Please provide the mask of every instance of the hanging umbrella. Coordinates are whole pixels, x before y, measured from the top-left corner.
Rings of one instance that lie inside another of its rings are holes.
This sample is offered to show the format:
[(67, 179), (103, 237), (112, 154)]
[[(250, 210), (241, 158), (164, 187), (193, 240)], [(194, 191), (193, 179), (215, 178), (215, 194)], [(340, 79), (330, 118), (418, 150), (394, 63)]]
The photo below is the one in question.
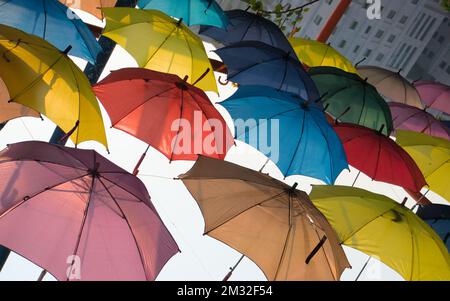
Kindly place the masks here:
[(40, 117), (40, 114), (33, 110), (27, 107), (17, 103), (7, 103), (11, 99), (9, 93), (5, 84), (0, 77), (0, 124), (16, 118), (26, 116), (36, 117)]
[(420, 81), (422, 82), (413, 83), (418, 92), (422, 101), (426, 107), (434, 109), (450, 114), (450, 87), (440, 83), (434, 82), (428, 82)]
[(450, 206), (438, 204), (431, 204), (424, 206), (420, 206), (417, 211), (417, 215), (430, 225), (436, 232), (441, 238), (446, 246), (448, 251), (450, 252)]
[(62, 52), (41, 38), (27, 34), (11, 27), (0, 25), (0, 75), (7, 87), (11, 98), (9, 102), (25, 105), (46, 116), (60, 127), (72, 140), (76, 144), (90, 140), (95, 140), (107, 146), (104, 126), (98, 102), (86, 77), (67, 55), (69, 48)]
[(183, 19), (183, 22), (189, 26), (196, 25), (207, 25), (222, 28), (226, 28), (229, 23), (227, 17), (215, 0), (181, 0), (177, 1), (157, 0), (138, 0), (138, 8), (144, 9), (159, 10), (170, 16), (174, 17), (178, 19)]
[(450, 173), (450, 141), (444, 139), (433, 137), (423, 134), (406, 131), (397, 131), (396, 138), (396, 142), (405, 149), (418, 165), (421, 170), (430, 189), (440, 195), (445, 199), (450, 202), (450, 188), (448, 184), (448, 176)]
[(342, 141), (348, 160), (349, 164), (368, 175), (374, 180), (381, 181), (397, 185), (408, 189), (415, 192), (420, 192), (421, 188), (427, 184), (419, 168), (411, 157), (396, 142), (376, 131), (357, 125), (338, 123), (334, 129)]
[(341, 186), (314, 186), (310, 196), (313, 203), (326, 217), (336, 232), (341, 243), (375, 257), (396, 271), (406, 280), (415, 281), (438, 280), (450, 280), (450, 255), (438, 235), (424, 222), (409, 209), (382, 195), (376, 194), (357, 188)]
[(298, 60), (291, 57), (289, 53), (261, 42), (251, 41), (242, 41), (220, 49), (215, 51), (221, 58), (227, 66), (228, 74), (228, 79), (241, 85), (259, 85), (266, 86), (277, 89), (281, 91), (293, 93), (305, 99), (311, 99), (318, 100), (319, 94), (313, 81), (305, 71), (302, 65)]
[(129, 8), (106, 8), (102, 10), (106, 16), (106, 26), (103, 35), (115, 41), (131, 54), (136, 60), (139, 66), (149, 69), (166, 73), (176, 74), (182, 78), (188, 75), (187, 82), (193, 84), (205, 91), (217, 91), (216, 79), (212, 71), (205, 74), (205, 70), (213, 70), (201, 40), (181, 22), (173, 19), (158, 10), (144, 10)]
[(76, 149), (40, 142), (24, 142), (10, 145), (0, 153), (2, 200), (0, 204), (0, 244), (5, 246), (47, 270), (59, 280), (72, 280), (69, 276), (78, 274), (82, 280), (154, 280), (167, 261), (179, 251), (177, 245), (162, 222), (150, 200), (147, 190), (140, 180), (93, 151)]
[(117, 0), (59, 0), (61, 3), (69, 7), (76, 9), (80, 9), (91, 14), (101, 20), (105, 17), (104, 16), (101, 10), (101, 8), (112, 7), (116, 6)]
[(349, 265), (341, 246), (337, 242), (335, 234), (322, 214), (314, 207), (305, 193), (267, 175), (227, 162), (200, 156), (190, 171), (180, 177), (187, 188), (200, 207), (205, 220), (205, 234), (223, 242), (254, 261), (262, 270), (268, 280), (339, 280), (341, 274)]
[(426, 134), (432, 136), (438, 137), (450, 140), (450, 130), (442, 123), (424, 110), (421, 110), (415, 107), (397, 103), (389, 103), (389, 107), (391, 111), (395, 130), (396, 129), (405, 130), (418, 132)]
[[(235, 94), (220, 104), (226, 108), (235, 122), (235, 138), (247, 143), (267, 155), (279, 168), (283, 174), (287, 176), (299, 174), (319, 179), (329, 184), (333, 183), (342, 170), (348, 167), (344, 151), (340, 140), (327, 121), (321, 107), (313, 102), (304, 100), (293, 95), (270, 88), (261, 86), (243, 86)], [(264, 153), (269, 146), (270, 146), (270, 153)]]
[(331, 67), (312, 67), (308, 72), (313, 80), (316, 84), (322, 97), (322, 102), (327, 112), (340, 121), (348, 123), (357, 124), (376, 130), (378, 130), (383, 127), (382, 133), (386, 135), (390, 134), (393, 128), (391, 114), (388, 106), (384, 99), (378, 93), (375, 88), (355, 74), (346, 72), (340, 69)]
[(228, 150), (234, 143), (232, 136), (223, 118), (210, 101), (203, 91), (187, 83), (177, 76), (139, 68), (127, 68), (113, 72), (94, 87), (94, 91), (107, 111), (111, 119), (113, 127), (124, 131), (144, 141), (158, 150), (171, 160), (196, 160), (199, 154), (221, 159), (225, 157)]
[(335, 67), (350, 73), (357, 73), (356, 69), (350, 61), (336, 50), (328, 44), (326, 44), (313, 40), (298, 38), (290, 38), (289, 40), (295, 52), (298, 57), (302, 62), (310, 67)]
[(32, 1), (26, 0), (0, 0), (0, 23), (6, 25), (16, 28), (28, 33), (41, 37), (62, 51), (71, 46), (70, 54), (84, 59), (94, 64), (98, 55), (102, 49), (88, 28), (77, 15), (64, 5), (55, 0), (36, 0)]
[(420, 109), (425, 108), (421, 101), (419, 94), (415, 87), (406, 79), (401, 74), (401, 70), (397, 72), (393, 72), (379, 67), (371, 66), (362, 66), (357, 68), (357, 72), (364, 78), (367, 78), (369, 83), (376, 87), (379, 93), (385, 97), (390, 101), (414, 106)]
[(200, 34), (211, 38), (227, 46), (234, 43), (242, 41), (259, 41), (280, 49), (286, 52), (291, 53), (293, 58), (297, 59), (293, 50), (284, 34), (276, 24), (260, 15), (242, 10), (231, 10), (224, 13), (228, 17), (230, 25), (225, 29), (209, 26), (201, 26), (199, 32)]

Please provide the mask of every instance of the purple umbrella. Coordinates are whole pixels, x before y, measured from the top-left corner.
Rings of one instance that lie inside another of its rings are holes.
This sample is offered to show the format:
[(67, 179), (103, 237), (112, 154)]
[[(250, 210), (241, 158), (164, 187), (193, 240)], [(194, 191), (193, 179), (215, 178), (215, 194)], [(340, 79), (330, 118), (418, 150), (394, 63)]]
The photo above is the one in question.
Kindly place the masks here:
[(389, 103), (389, 105), (392, 115), (394, 125), (394, 129), (399, 129), (413, 131), (423, 133), (431, 136), (440, 137), (445, 139), (450, 140), (450, 131), (443, 123), (436, 119), (430, 114), (425, 111), (412, 106), (407, 105), (398, 103)]
[(440, 83), (434, 82), (428, 82), (422, 81), (414, 84), (420, 96), (422, 101), (426, 106), (428, 108), (436, 109), (436, 110), (450, 114), (450, 87)]
[(154, 280), (168, 260), (179, 251), (177, 245), (164, 225), (151, 202), (145, 186), (140, 180), (93, 151), (68, 148), (41, 142), (24, 142), (10, 145), (0, 153), (0, 243), (50, 272), (57, 280)]

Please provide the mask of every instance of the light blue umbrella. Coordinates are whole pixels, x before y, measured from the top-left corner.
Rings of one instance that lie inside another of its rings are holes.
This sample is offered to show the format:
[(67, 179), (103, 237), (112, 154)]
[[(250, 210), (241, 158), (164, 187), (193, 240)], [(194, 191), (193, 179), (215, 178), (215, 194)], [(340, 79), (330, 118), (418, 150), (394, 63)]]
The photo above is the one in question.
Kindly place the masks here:
[(72, 49), (68, 54), (82, 58), (94, 64), (98, 55), (103, 50), (93, 35), (88, 28), (75, 13), (67, 7), (56, 0), (0, 0), (0, 23), (6, 25), (17, 28), (23, 31), (40, 37), (46, 40), (62, 51), (72, 45)]
[(144, 9), (150, 9), (159, 10), (170, 16), (180, 19), (182, 18), (184, 23), (189, 26), (194, 25), (208, 25), (216, 27), (225, 28), (228, 26), (228, 19), (222, 9), (214, 0), (144, 0), (138, 0), (138, 7)]
[(254, 147), (267, 156), (276, 164), (285, 176), (296, 175), (302, 175), (319, 179), (328, 184), (333, 184), (342, 170), (348, 168), (346, 157), (341, 141), (327, 121), (322, 108), (313, 101), (307, 101), (291, 94), (267, 87), (261, 86), (243, 86), (231, 97), (220, 104), (227, 109), (234, 121), (236, 138)]

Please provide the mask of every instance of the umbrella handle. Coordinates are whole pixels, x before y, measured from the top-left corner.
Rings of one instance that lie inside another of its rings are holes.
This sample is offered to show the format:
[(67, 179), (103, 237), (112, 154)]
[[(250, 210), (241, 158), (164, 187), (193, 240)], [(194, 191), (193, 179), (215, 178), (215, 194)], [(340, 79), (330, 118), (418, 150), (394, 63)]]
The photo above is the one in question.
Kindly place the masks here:
[(43, 281), (43, 279), (47, 273), (47, 272), (44, 268), (44, 271), (43, 269), (39, 276), (37, 280), (38, 281)]
[(234, 266), (230, 268), (230, 270), (227, 274), (223, 279), (222, 281), (228, 281), (229, 277), (230, 278), (234, 271), (241, 262), (245, 256), (246, 255), (242, 255)]
[(222, 86), (224, 86), (228, 85), (229, 81), (227, 78), (225, 81), (222, 81), (222, 76), (219, 76), (218, 81)]

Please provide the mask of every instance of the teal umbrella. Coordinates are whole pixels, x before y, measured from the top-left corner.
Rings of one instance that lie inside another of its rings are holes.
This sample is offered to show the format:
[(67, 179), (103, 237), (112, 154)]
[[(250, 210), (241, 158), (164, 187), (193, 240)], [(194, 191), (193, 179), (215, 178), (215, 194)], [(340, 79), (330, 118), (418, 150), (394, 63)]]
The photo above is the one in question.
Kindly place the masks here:
[(376, 89), (365, 80), (355, 74), (346, 72), (340, 69), (331, 67), (311, 67), (308, 72), (316, 85), (322, 98), (322, 103), (326, 111), (336, 119), (343, 122), (361, 125), (376, 130), (381, 130), (383, 134), (389, 135), (393, 128), (393, 123), (391, 113), (388, 105), (382, 96), (378, 93)]
[(219, 5), (213, 0), (180, 0), (176, 1), (162, 0), (138, 0), (138, 7), (144, 9), (160, 10), (166, 14), (179, 19), (183, 19), (183, 22), (189, 26), (194, 25), (208, 25), (216, 27), (225, 28), (228, 26), (228, 19)]

